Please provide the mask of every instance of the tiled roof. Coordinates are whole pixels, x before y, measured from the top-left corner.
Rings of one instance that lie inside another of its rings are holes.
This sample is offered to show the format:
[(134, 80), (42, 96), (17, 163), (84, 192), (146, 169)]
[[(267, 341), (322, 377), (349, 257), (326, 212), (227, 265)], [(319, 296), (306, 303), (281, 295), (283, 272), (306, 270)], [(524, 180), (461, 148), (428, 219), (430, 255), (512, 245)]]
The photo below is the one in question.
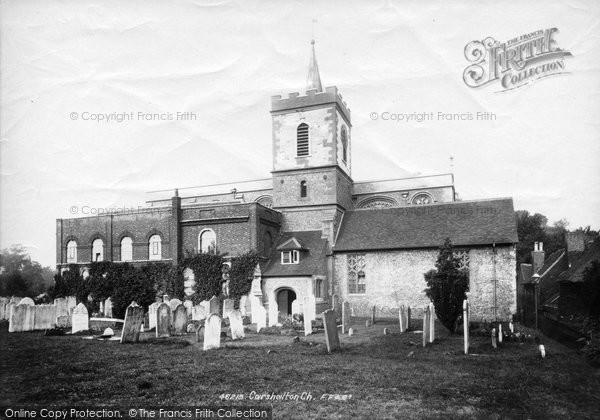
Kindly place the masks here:
[(440, 247), (448, 236), (455, 246), (468, 246), (515, 243), (518, 241), (514, 208), (512, 198), (476, 201), (465, 201), (418, 206), (393, 208), (348, 211), (344, 215), (338, 237), (333, 251), (351, 251)]
[(526, 284), (530, 283), (532, 278), (533, 272), (533, 268), (531, 264), (527, 264), (524, 263), (520, 264), (520, 270), (521, 282), (522, 284)]
[(583, 275), (586, 268), (595, 260), (600, 261), (600, 238), (589, 245), (589, 246), (584, 252), (569, 252), (568, 254), (569, 268), (561, 273), (558, 277), (558, 282), (567, 282), (576, 283), (583, 282)]
[[(279, 238), (269, 261), (262, 273), (263, 277), (296, 276), (326, 275), (326, 266), (327, 240), (321, 237), (322, 235), (321, 231), (305, 231), (303, 232), (284, 232)], [(302, 246), (304, 250), (300, 250), (300, 258), (298, 264), (281, 264), (281, 250), (276, 249), (287, 242), (294, 237)]]

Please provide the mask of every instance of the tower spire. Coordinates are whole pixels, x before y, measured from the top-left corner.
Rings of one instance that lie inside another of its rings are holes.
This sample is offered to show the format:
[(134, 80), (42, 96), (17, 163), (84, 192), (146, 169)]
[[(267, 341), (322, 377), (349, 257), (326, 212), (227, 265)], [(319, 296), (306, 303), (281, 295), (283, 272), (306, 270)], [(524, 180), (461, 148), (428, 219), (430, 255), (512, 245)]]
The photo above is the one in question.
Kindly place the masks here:
[(311, 42), (312, 49), (312, 53), (310, 61), (308, 74), (307, 81), (307, 90), (313, 89), (317, 89), (317, 92), (322, 92), (323, 90), (317, 63), (315, 49), (314, 45), (316, 40), (312, 39)]

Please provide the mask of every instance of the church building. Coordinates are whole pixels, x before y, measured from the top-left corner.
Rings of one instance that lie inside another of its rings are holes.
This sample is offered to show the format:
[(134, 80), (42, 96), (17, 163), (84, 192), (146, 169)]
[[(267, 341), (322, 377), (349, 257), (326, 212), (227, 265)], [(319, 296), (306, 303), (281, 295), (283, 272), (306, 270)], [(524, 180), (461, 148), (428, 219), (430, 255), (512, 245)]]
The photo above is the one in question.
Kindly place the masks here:
[[(57, 267), (62, 270), (69, 264), (78, 264), (84, 275), (91, 261), (129, 262), (137, 265), (155, 261), (177, 263), (185, 252), (221, 252), (231, 258), (255, 249), (261, 257), (251, 292), (267, 309), (276, 302), (280, 315), (292, 314), (291, 301), (313, 301), (317, 313), (348, 300), (355, 316), (369, 316), (374, 305), (382, 316), (396, 317), (400, 305), (410, 305), (416, 316), (428, 302), (424, 273), (434, 268), (439, 248), (449, 236), (470, 278), (469, 296), (473, 321), (509, 320), (516, 310), (516, 223), (512, 198), (459, 201), (455, 192), (453, 174), (445, 174), (375, 181), (354, 181), (352, 177), (352, 126), (350, 110), (335, 86), (322, 88), (313, 42), (306, 92), (273, 96), (271, 101), (273, 165), (270, 178), (229, 184), (218, 184), (149, 193), (146, 208), (134, 213), (117, 213), (85, 218), (57, 219), (56, 232)], [(196, 280), (188, 277), (186, 293), (192, 293), (190, 286)]]

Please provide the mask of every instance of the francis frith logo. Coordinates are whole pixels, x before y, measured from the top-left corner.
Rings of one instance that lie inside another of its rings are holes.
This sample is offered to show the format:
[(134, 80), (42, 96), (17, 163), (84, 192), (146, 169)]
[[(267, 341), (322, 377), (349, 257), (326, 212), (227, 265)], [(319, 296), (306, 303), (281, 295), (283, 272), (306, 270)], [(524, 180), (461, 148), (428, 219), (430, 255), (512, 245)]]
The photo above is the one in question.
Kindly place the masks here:
[(469, 87), (476, 88), (495, 82), (499, 82), (503, 91), (515, 89), (539, 79), (565, 73), (565, 64), (564, 59), (571, 56), (571, 52), (558, 48), (555, 38), (558, 28), (549, 28), (522, 35), (502, 43), (489, 36), (481, 41), (473, 41), (467, 44), (464, 51), (465, 58), (471, 63), (464, 71), (463, 76), (464, 81)]

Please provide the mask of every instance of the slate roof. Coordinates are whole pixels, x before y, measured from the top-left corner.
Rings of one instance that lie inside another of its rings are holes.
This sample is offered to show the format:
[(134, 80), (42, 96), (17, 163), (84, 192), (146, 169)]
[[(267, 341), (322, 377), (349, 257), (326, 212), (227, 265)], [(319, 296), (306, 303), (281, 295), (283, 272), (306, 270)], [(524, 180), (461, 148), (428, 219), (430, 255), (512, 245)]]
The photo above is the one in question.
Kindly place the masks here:
[(530, 264), (521, 263), (523, 264), (520, 264), (520, 269), (521, 283), (523, 284), (527, 284), (531, 282), (533, 273), (533, 266)]
[(558, 277), (558, 282), (564, 282), (579, 283), (583, 282), (583, 275), (586, 268), (595, 260), (600, 261), (600, 238), (589, 245), (589, 246), (584, 252), (569, 252), (568, 254), (569, 268), (561, 273)]
[[(285, 232), (280, 236), (268, 262), (262, 274), (263, 277), (299, 276), (326, 275), (326, 267), (327, 239), (321, 238), (322, 234), (321, 231), (304, 231), (302, 232)], [(300, 251), (300, 258), (298, 264), (281, 264), (281, 250), (276, 249), (294, 237), (305, 249)]]
[(347, 211), (344, 215), (341, 226), (333, 251), (355, 251), (403, 249), (440, 247), (448, 236), (455, 246), (469, 246), (497, 244), (512, 244), (518, 242), (515, 213), (512, 198), (503, 198), (477, 201), (464, 201), (418, 206)]

